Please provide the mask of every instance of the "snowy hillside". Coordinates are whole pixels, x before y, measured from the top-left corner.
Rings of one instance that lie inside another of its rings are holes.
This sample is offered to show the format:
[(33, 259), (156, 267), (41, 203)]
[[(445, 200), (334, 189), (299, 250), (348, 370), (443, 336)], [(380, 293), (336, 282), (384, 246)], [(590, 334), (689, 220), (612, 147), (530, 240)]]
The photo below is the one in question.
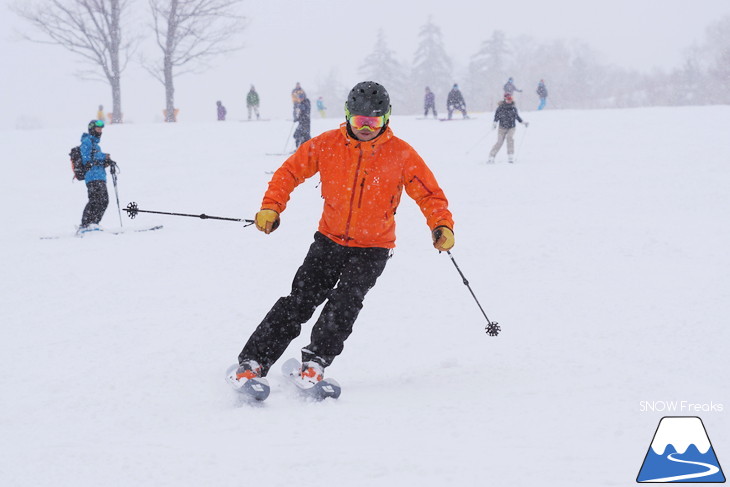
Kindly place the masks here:
[[(448, 257), (433, 250), (428, 229), (416, 205), (405, 196), (398, 214), (398, 248), (370, 295), (342, 354), (326, 372), (344, 386), (340, 400), (310, 404), (293, 395), (276, 371), (269, 376), (273, 392), (262, 408), (240, 405), (222, 377), (252, 331), (278, 297), (285, 295), (316, 230), (322, 205), (316, 177), (297, 188), (278, 231), (269, 236), (235, 223), (141, 214), (124, 227), (165, 224), (160, 232), (44, 240), (40, 236), (73, 232), (86, 200), (84, 185), (72, 182), (67, 152), (77, 142), (88, 120), (78, 120), (64, 130), (0, 132), (5, 167), (1, 185), (3, 274), (0, 292), (1, 486), (284, 486), (317, 483), (346, 486), (613, 486), (633, 483), (662, 413), (639, 412), (639, 401), (673, 399), (730, 404), (727, 352), (730, 305), (730, 143), (730, 106), (619, 110), (522, 112), (530, 127), (517, 129), (517, 164), (507, 164), (504, 146), (493, 165), (484, 164), (493, 141), (491, 114), (475, 114), (475, 120), (447, 122), (393, 116), (393, 131), (420, 151), (447, 193), (456, 222), (454, 256), (489, 316), (503, 327), (499, 338), (484, 334), (484, 319)], [(107, 126), (100, 145), (120, 164), (120, 205), (135, 201), (144, 209), (252, 219), (271, 175), (284, 157), (265, 155), (289, 148), (290, 121)], [(720, 462), (729, 463), (730, 441), (727, 413), (702, 414)], [(101, 225), (118, 228), (119, 216), (110, 179), (110, 205)], [(339, 119), (313, 119), (313, 135), (337, 126)], [(284, 356), (293, 357), (308, 340), (311, 322)]]

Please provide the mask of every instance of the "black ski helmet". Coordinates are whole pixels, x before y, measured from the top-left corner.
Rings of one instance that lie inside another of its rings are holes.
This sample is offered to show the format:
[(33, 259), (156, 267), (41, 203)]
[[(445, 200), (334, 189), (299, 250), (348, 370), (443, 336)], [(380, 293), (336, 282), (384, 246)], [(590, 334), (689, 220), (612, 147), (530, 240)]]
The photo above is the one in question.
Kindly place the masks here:
[(95, 128), (99, 127), (103, 128), (105, 125), (103, 120), (91, 120), (88, 125), (88, 133), (92, 135), (98, 136), (99, 134), (96, 133)]
[(371, 116), (375, 117), (389, 115), (391, 107), (389, 94), (383, 86), (376, 82), (370, 81), (363, 81), (353, 87), (348, 96), (345, 106), (347, 112), (352, 115), (356, 115)]

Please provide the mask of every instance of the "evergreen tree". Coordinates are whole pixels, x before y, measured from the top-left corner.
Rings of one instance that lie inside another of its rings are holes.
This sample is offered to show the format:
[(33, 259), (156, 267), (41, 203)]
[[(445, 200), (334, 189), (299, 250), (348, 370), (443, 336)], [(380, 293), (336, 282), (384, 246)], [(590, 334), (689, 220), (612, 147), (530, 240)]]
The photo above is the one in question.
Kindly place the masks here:
[(394, 52), (388, 47), (383, 29), (379, 29), (377, 35), (377, 39), (373, 50), (364, 60), (359, 69), (360, 75), (365, 79), (377, 82), (384, 86), (388, 92), (391, 98), (391, 104), (397, 112), (401, 114), (410, 112), (407, 102), (407, 95), (408, 89), (404, 81), (406, 80), (406, 71), (402, 64), (396, 59)]
[(432, 22), (430, 16), (427, 23), (421, 27), (419, 34), (419, 43), (415, 53), (411, 79), (411, 101), (414, 112), (420, 112), (423, 105), (423, 91), (427, 85), (435, 93), (437, 107), (445, 108), (446, 97), (454, 81), (452, 77), (452, 62), (444, 47), (440, 28)]
[(474, 99), (473, 107), (477, 110), (490, 110), (494, 108), (494, 102), (500, 100), (503, 93), (503, 86), (510, 75), (509, 71), (510, 65), (510, 50), (507, 38), (503, 31), (495, 30), (490, 39), (483, 41), (478, 51), (473, 55), (469, 64), (469, 79), (465, 86), (468, 96)]
[(315, 99), (311, 100), (313, 104), (318, 96), (322, 96), (327, 110), (327, 117), (344, 118), (344, 104), (351, 87), (346, 87), (340, 80), (337, 68), (332, 68), (324, 78), (318, 78), (317, 83)]
[[(730, 15), (727, 15), (709, 26), (707, 33), (707, 49), (712, 57), (708, 75), (708, 88), (711, 92), (710, 97), (713, 102), (726, 103), (730, 103), (730, 90), (727, 89), (730, 84)], [(703, 96), (707, 97), (706, 92)]]

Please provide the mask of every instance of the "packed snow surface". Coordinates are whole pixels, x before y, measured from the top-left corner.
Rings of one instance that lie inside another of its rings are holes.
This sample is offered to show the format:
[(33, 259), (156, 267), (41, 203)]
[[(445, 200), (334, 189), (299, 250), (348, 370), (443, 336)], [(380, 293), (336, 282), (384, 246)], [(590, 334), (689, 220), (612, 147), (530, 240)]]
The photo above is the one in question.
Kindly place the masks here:
[[(662, 413), (641, 411), (640, 401), (679, 400), (730, 405), (728, 356), (730, 303), (730, 181), (729, 106), (587, 111), (521, 111), (530, 126), (516, 129), (517, 162), (508, 165), (504, 146), (492, 166), (485, 163), (494, 138), (490, 113), (476, 113), (473, 120), (445, 122), (393, 116), (391, 128), (423, 155), (447, 193), (456, 223), (454, 256), (489, 317), (503, 327), (499, 337), (485, 335), (485, 320), (448, 256), (433, 250), (425, 221), (414, 202), (404, 196), (398, 215), (398, 246), (382, 277), (369, 295), (344, 352), (326, 372), (344, 387), (340, 400), (314, 403), (300, 399), (274, 368), (271, 395), (261, 408), (242, 404), (223, 379), (247, 338), (275, 301), (288, 293), (291, 280), (309, 247), (323, 206), (316, 176), (297, 188), (276, 232), (268, 236), (240, 223), (141, 214), (133, 221), (122, 215), (124, 228), (164, 224), (162, 231), (41, 240), (42, 236), (73, 233), (86, 200), (85, 185), (73, 182), (67, 153), (79, 140), (88, 120), (78, 120), (66, 129), (0, 132), (5, 163), (0, 192), (3, 211), (0, 352), (1, 486), (281, 486), (319, 484), (350, 486), (612, 486), (633, 484)], [(266, 154), (291, 151), (291, 121), (233, 122), (107, 126), (100, 145), (121, 165), (118, 190), (121, 207), (134, 200), (141, 209), (252, 219), (271, 175), (285, 158)], [(727, 410), (701, 414), (719, 458), (730, 455)], [(119, 214), (110, 178), (110, 205), (101, 225), (119, 228)], [(307, 342), (311, 321), (282, 358), (296, 357)], [(313, 135), (337, 127), (339, 119), (314, 119)]]

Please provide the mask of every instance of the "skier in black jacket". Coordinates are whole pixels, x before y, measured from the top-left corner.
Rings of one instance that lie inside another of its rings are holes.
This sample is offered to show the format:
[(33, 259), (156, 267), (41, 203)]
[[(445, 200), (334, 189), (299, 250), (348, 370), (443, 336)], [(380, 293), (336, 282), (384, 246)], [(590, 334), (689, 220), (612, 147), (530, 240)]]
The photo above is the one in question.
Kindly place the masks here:
[(511, 96), (515, 91), (519, 92), (522, 92), (522, 90), (517, 88), (514, 83), (514, 81), (512, 77), (510, 77), (507, 82), (504, 86), (504, 91), (505, 93), (509, 93)]
[(302, 144), (311, 138), (310, 132), (311, 120), (311, 103), (309, 99), (305, 97), (300, 104), (296, 120), (295, 121), (299, 123), (293, 135), (297, 148)]
[(431, 91), (429, 87), (425, 87), (424, 106), (425, 113), (423, 114), (425, 119), (428, 115), (429, 110), (432, 110), (434, 118), (437, 118), (437, 114), (435, 106), (435, 94)]
[(451, 120), (453, 111), (458, 110), (462, 112), (464, 120), (465, 119), (469, 118), (466, 111), (466, 106), (464, 98), (462, 94), (459, 89), (458, 84), (454, 84), (452, 90), (448, 94), (447, 99), (447, 103), (448, 119)]
[(521, 119), (519, 115), (512, 96), (510, 93), (505, 93), (503, 101), (499, 103), (494, 118), (493, 129), (497, 128), (499, 122), (498, 140), (490, 151), (488, 163), (495, 163), (495, 157), (503, 144), (505, 139), (507, 139), (508, 162), (514, 163), (514, 135), (516, 124), (516, 120), (528, 127), (529, 123)]

